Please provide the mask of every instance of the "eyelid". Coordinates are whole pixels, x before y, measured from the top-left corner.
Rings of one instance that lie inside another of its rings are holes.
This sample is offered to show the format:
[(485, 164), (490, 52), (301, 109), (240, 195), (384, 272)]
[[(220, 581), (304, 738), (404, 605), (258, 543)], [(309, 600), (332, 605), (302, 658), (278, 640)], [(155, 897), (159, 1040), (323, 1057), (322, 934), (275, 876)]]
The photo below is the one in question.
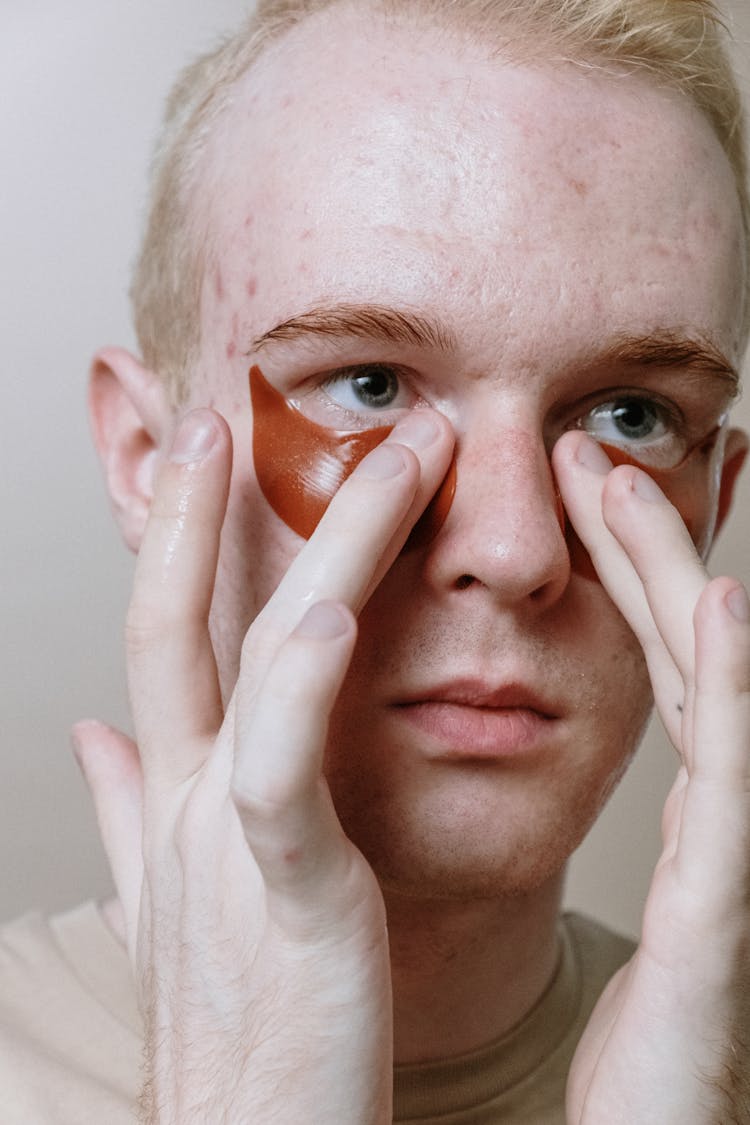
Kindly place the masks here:
[[(404, 412), (418, 406), (423, 399), (413, 385), (414, 372), (394, 361), (371, 359), (345, 364), (309, 375), (288, 400), (293, 406), (312, 420), (326, 427), (343, 431), (369, 429), (373, 426), (394, 425), (403, 416)], [(349, 383), (372, 368), (384, 369), (396, 375), (399, 386), (399, 395), (406, 393), (409, 397), (408, 403), (394, 405), (380, 409), (371, 409), (363, 405), (361, 410), (342, 404), (326, 391), (338, 383)]]

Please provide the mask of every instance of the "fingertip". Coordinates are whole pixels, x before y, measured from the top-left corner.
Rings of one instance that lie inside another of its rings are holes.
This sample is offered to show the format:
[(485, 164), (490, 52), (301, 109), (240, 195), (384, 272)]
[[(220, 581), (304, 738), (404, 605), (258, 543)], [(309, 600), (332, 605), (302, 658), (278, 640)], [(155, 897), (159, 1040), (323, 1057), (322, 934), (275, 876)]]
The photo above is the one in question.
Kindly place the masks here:
[(169, 460), (176, 464), (187, 464), (202, 461), (227, 434), (228, 429), (222, 417), (212, 409), (202, 407), (191, 410), (181, 418), (174, 433), (169, 451)]
[(742, 584), (738, 583), (724, 596), (724, 603), (727, 609), (736, 622), (742, 625), (747, 625), (750, 621), (750, 599), (746, 590)]
[(738, 579), (728, 576), (719, 576), (710, 580), (702, 591), (696, 603), (694, 613), (694, 625), (700, 629), (710, 626), (712, 621), (723, 622), (730, 627), (747, 626), (750, 622), (750, 600), (745, 586)]
[(294, 631), (297, 637), (319, 641), (328, 641), (337, 639), (351, 633), (354, 623), (354, 618), (349, 609), (340, 603), (332, 601), (322, 601), (313, 605), (304, 616)]
[(70, 733), (70, 738), (73, 754), (80, 768), (84, 770), (87, 753), (93, 738), (101, 734), (103, 724), (97, 720), (85, 718), (77, 721), (72, 727)]
[(433, 445), (443, 433), (447, 422), (437, 411), (429, 410), (416, 410), (411, 413), (395, 427), (391, 435), (392, 441), (418, 452), (423, 452)]

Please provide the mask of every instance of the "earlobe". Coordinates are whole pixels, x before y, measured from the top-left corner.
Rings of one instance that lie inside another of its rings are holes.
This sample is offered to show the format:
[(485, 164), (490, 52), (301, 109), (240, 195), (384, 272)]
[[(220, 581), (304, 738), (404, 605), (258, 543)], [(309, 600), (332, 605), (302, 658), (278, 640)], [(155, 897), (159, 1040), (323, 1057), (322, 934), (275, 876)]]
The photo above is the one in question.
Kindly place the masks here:
[(721, 473), (721, 480), (719, 493), (716, 526), (714, 536), (718, 535), (726, 519), (731, 507), (735, 486), (746, 459), (750, 446), (748, 436), (744, 431), (737, 429), (731, 429), (727, 436)]
[(154, 476), (161, 446), (169, 426), (171, 412), (162, 383), (130, 353), (121, 348), (105, 348), (96, 353), (91, 365), (88, 402), (94, 440), (103, 469), (114, 515), (127, 546), (136, 552), (139, 548), (153, 495)]

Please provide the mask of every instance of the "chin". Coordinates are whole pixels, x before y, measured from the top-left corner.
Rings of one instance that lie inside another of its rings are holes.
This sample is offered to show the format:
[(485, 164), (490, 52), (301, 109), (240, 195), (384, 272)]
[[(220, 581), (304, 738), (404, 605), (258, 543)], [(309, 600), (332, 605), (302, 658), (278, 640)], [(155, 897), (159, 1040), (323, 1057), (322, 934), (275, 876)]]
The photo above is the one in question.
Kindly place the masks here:
[(406, 785), (389, 790), (373, 783), (366, 792), (351, 788), (351, 778), (329, 771), (329, 782), (342, 827), (371, 865), (385, 893), (422, 900), (471, 900), (526, 897), (561, 876), (571, 855), (592, 826), (631, 758), (634, 748), (611, 764), (606, 773), (584, 780), (580, 773), (561, 769), (541, 772), (536, 778), (472, 767), (444, 771), (444, 777), (418, 787)]

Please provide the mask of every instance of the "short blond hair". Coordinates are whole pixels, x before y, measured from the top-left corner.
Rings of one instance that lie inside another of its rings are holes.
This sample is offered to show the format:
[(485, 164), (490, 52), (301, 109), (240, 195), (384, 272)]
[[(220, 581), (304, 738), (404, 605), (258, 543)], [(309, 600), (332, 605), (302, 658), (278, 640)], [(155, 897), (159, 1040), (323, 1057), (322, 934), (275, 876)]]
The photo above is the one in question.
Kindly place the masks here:
[(747, 252), (750, 245), (750, 213), (741, 97), (725, 45), (725, 27), (713, 0), (262, 0), (239, 30), (183, 71), (168, 100), (162, 131), (153, 157), (149, 216), (131, 287), (134, 321), (144, 362), (164, 379), (175, 406), (185, 400), (190, 369), (200, 346), (200, 304), (208, 241), (202, 210), (196, 206), (201, 179), (202, 159), (212, 127), (228, 103), (235, 85), (268, 45), (310, 16), (341, 3), (399, 19), (418, 18), (492, 42), (500, 56), (515, 61), (562, 61), (597, 67), (610, 65), (650, 74), (656, 82), (684, 93), (708, 118), (732, 166), (741, 202)]

